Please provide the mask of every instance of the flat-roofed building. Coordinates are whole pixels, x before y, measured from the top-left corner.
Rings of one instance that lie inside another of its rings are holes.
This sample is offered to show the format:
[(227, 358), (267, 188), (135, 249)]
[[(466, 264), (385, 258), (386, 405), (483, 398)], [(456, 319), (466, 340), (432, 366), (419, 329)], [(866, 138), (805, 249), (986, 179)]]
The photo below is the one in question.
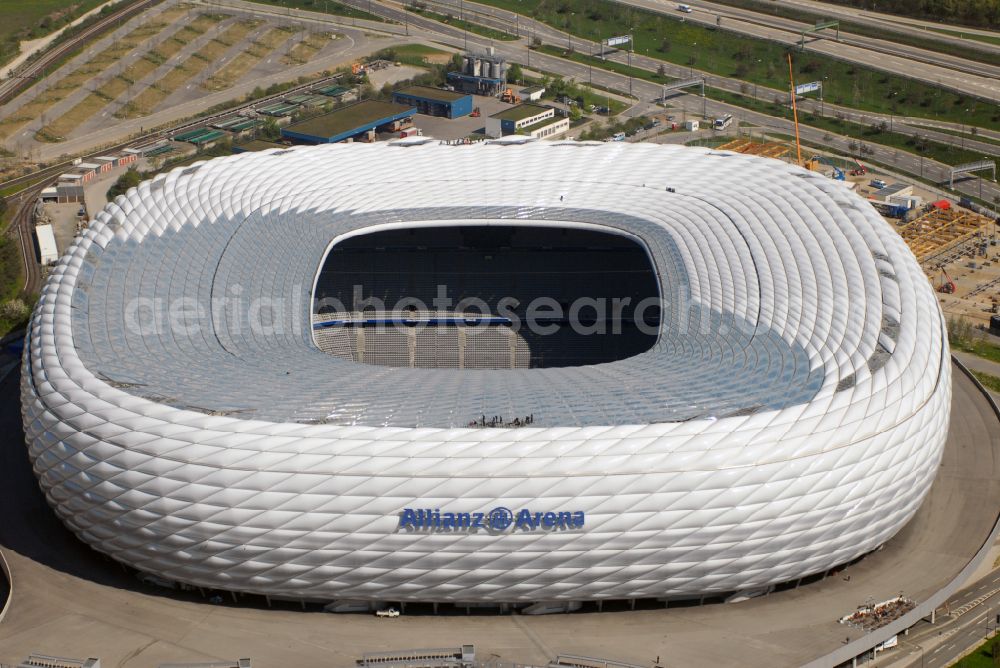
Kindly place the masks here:
[(393, 92), (393, 101), (397, 103), (416, 107), (418, 113), (451, 119), (469, 115), (473, 110), (473, 99), (472, 95), (425, 86), (410, 86)]
[(486, 119), (485, 131), (488, 136), (497, 137), (514, 134), (523, 129), (531, 126), (535, 126), (541, 122), (555, 117), (555, 108), (528, 103), (514, 106), (494, 114)]
[(412, 118), (417, 110), (412, 106), (369, 100), (350, 105), (334, 111), (292, 124), (281, 130), (282, 136), (295, 142), (309, 144), (335, 143), (369, 134), (365, 139), (371, 139), (370, 133), (379, 129), (397, 131), (402, 123)]

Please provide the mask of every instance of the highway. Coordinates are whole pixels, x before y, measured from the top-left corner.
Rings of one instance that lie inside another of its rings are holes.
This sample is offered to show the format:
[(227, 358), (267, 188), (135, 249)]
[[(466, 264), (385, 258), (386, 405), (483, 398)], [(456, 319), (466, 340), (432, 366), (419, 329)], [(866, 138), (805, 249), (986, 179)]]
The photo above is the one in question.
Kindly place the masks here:
[[(943, 30), (958, 34), (973, 34), (996, 38), (1000, 38), (1000, 32), (981, 28), (951, 25), (928, 20), (911, 18), (851, 7), (824, 1), (812, 0), (782, 0), (785, 4), (816, 12), (836, 18), (840, 18), (873, 24), (894, 31), (899, 31), (915, 28), (926, 30)], [(984, 42), (960, 39), (961, 43), (968, 45), (974, 45), (980, 48), (1000, 51), (1000, 46), (994, 46)], [(945, 35), (938, 34), (938, 39), (946, 39)]]

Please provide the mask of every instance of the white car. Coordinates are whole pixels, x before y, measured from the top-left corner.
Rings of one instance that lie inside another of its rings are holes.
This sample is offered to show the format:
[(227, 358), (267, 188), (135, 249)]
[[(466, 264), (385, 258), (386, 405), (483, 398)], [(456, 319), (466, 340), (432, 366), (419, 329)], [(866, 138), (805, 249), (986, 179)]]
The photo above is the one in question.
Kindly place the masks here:
[(400, 612), (394, 608), (389, 608), (387, 609), (379, 610), (375, 613), (377, 617), (381, 617), (394, 618), (400, 616)]

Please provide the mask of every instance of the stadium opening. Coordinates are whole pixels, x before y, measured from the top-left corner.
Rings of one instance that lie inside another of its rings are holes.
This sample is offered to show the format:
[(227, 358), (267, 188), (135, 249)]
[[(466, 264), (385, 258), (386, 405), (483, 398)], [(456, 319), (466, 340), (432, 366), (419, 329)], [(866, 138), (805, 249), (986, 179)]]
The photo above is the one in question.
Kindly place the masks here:
[(650, 349), (656, 342), (659, 325), (659, 285), (645, 246), (634, 236), (580, 226), (486, 225), (457, 224), (392, 229), (356, 235), (334, 243), (327, 254), (315, 290), (314, 338), (319, 349), (355, 362), (400, 367), (484, 369), (565, 367), (624, 360)]

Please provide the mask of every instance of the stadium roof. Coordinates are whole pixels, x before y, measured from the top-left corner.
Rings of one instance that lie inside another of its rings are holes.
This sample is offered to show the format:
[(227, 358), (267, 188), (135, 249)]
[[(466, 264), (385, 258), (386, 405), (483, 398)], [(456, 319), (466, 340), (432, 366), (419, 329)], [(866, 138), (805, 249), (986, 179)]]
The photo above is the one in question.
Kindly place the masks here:
[[(482, 414), (535, 415), (539, 424), (550, 426), (640, 424), (743, 415), (804, 404), (860, 384), (914, 328), (899, 324), (903, 295), (897, 262), (910, 255), (896, 234), (864, 203), (833, 182), (772, 160), (646, 145), (619, 153), (605, 146), (559, 143), (549, 146), (373, 146), (363, 149), (283, 150), (217, 160), (156, 177), (102, 215), (101, 235), (135, 242), (109, 244), (87, 262), (81, 306), (72, 312), (74, 337), (84, 364), (100, 377), (157, 402), (205, 412), (271, 420), (418, 427), (457, 427)], [(586, 367), (496, 371), (378, 368), (325, 355), (311, 342), (310, 290), (329, 243), (339, 236), (390, 223), (413, 225), (452, 221), (480, 224), (498, 221), (598, 226), (637, 237), (648, 247), (667, 305), (659, 341), (651, 351), (621, 361)], [(172, 275), (188, 277), (170, 289), (205, 304), (238, 286), (245, 298), (283, 298), (275, 332), (256, 335), (247, 317), (219, 320), (190, 340), (138, 334), (120, 326), (124, 297), (155, 298)], [(831, 253), (830, 248), (871, 247), (848, 264)], [(419, 189), (401, 189), (396, 182), (407, 174), (423, 174), (427, 180)], [(487, 168), (500, 194), (484, 198), (481, 175)], [(138, 275), (123, 294), (120, 276)], [(523, 158), (507, 163), (505, 151), (515, 151)], [(691, 332), (692, 321), (713, 334)], [(629, 157), (623, 167), (609, 158)], [(367, 183), (362, 195), (352, 184)], [(148, 373), (154, 359), (159, 373)]]

